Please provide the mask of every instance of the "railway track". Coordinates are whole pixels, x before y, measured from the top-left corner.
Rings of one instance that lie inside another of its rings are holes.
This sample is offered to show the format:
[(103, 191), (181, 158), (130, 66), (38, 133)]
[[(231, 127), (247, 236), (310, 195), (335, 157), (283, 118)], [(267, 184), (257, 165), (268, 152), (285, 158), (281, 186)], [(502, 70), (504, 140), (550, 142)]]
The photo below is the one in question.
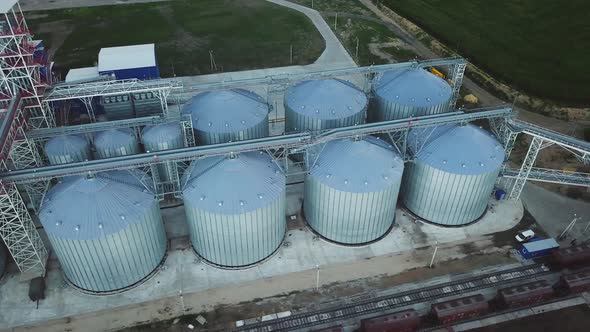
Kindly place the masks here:
[(365, 300), (354, 303), (312, 312), (298, 313), (290, 316), (262, 322), (257, 322), (238, 327), (234, 332), (259, 332), (282, 331), (291, 331), (327, 323), (337, 322), (374, 313), (377, 314), (406, 306), (461, 294), (492, 287), (524, 279), (528, 279), (545, 275), (552, 272), (546, 267), (538, 264), (484, 274), (478, 276), (470, 277), (420, 289), (412, 290)]

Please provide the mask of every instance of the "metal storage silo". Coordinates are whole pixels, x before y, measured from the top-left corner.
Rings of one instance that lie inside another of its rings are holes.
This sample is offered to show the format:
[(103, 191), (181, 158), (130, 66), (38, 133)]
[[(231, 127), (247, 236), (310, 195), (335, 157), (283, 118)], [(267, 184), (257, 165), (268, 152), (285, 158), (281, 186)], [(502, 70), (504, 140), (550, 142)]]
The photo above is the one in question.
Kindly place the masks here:
[[(154, 126), (146, 126), (142, 132), (142, 140), (146, 152), (154, 152), (173, 149), (184, 148), (184, 137), (179, 122), (173, 122)], [(173, 181), (177, 176), (177, 168), (175, 163), (166, 163), (158, 166), (160, 180), (164, 182)]]
[(192, 245), (197, 253), (206, 260), (217, 265), (227, 267), (241, 267), (254, 264), (268, 257), (279, 248), (286, 231), (285, 209), (286, 199), (286, 181), (284, 175), (266, 153), (250, 152), (226, 157), (222, 156), (208, 158), (194, 162), (185, 175), (186, 185), (183, 191), (183, 195)]
[(325, 146), (305, 179), (304, 213), (308, 223), (318, 233), (329, 240), (344, 244), (357, 245), (373, 241), (385, 235), (394, 223), (395, 210), (404, 167), (403, 161), (390, 145), (373, 137), (366, 137), (362, 139), (345, 139), (328, 142)]
[(104, 131), (97, 134), (94, 139), (94, 144), (96, 151), (96, 157), (100, 159), (121, 156), (130, 155), (139, 153), (139, 148), (137, 139), (133, 130), (131, 129), (112, 129), (110, 130)]
[(374, 102), (369, 113), (369, 118), (371, 122), (376, 122), (443, 113), (449, 111), (452, 94), (452, 90), (449, 84), (439, 77), (420, 68), (414, 68), (410, 69), (385, 72), (373, 87), (373, 92), (375, 97)]
[(455, 125), (446, 125), (433, 128), (411, 130), (408, 137), (408, 148), (410, 153), (415, 156), (415, 160), (407, 164), (402, 187), (402, 201), (409, 210), (428, 221), (445, 226), (460, 226), (473, 222), (482, 216), (486, 209), (488, 201), (504, 160), (504, 149), (492, 135), (484, 130), (472, 125), (461, 126)]
[(45, 145), (44, 150), (50, 164), (54, 165), (85, 161), (90, 159), (90, 147), (88, 142), (85, 137), (74, 135), (70, 135), (68, 136), (60, 136), (50, 139)]
[(368, 99), (365, 93), (351, 83), (336, 79), (327, 79), (323, 80), (314, 80), (301, 82), (287, 90), (284, 101), (286, 121), (286, 132), (309, 131), (315, 131), (340, 127), (351, 126), (365, 123), (366, 112), (368, 105)]
[(66, 278), (74, 285), (80, 289), (92, 292), (109, 292), (126, 288), (139, 282), (151, 274), (163, 260), (166, 252), (167, 241), (158, 203), (149, 185), (139, 182), (140, 175), (134, 176), (128, 171), (115, 171), (97, 174), (93, 177), (79, 176), (64, 178), (46, 194), (39, 216), (55, 253), (59, 260)]
[(227, 90), (204, 92), (193, 97), (184, 107), (182, 111), (183, 114), (191, 114), (196, 137), (198, 144), (204, 145), (221, 143), (265, 137), (269, 135), (268, 120), (269, 107), (261, 96), (243, 89), (235, 89)]

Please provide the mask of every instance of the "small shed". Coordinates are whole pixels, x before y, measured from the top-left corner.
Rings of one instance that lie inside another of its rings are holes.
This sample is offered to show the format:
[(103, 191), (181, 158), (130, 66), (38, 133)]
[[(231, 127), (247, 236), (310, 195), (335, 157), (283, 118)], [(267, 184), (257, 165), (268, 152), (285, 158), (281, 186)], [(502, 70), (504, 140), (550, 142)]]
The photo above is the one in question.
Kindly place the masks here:
[(550, 239), (546, 239), (525, 243), (522, 246), (519, 250), (519, 252), (524, 258), (529, 259), (537, 257), (544, 256), (548, 254), (555, 249), (559, 248), (559, 244), (552, 238), (548, 238)]
[(155, 44), (144, 44), (140, 45), (136, 45), (116, 47), (102, 48), (99, 53), (98, 64), (98, 70), (100, 75), (114, 75), (116, 79), (129, 79), (136, 78), (142, 80), (159, 78), (160, 74), (156, 59), (155, 48)]

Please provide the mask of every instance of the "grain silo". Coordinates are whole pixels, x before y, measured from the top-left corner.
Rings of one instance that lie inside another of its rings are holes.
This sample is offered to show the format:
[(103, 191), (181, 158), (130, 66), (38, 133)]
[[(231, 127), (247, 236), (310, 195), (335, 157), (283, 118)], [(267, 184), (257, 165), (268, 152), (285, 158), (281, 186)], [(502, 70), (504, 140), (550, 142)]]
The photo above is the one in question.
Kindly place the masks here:
[(368, 99), (365, 93), (351, 83), (336, 79), (325, 79), (323, 80), (313, 80), (300, 82), (287, 90), (284, 101), (286, 122), (285, 132), (312, 131), (364, 124), (368, 105)]
[(265, 137), (269, 135), (268, 120), (269, 108), (264, 99), (252, 92), (242, 89), (227, 90), (204, 92), (193, 97), (184, 107), (182, 111), (183, 114), (191, 114), (197, 144), (204, 145), (221, 143)]
[(395, 210), (404, 167), (403, 161), (390, 145), (376, 138), (368, 136), (362, 139), (357, 138), (332, 141), (326, 144), (305, 179), (304, 211), (306, 220), (315, 231), (329, 240), (343, 244), (356, 245), (371, 242), (386, 234), (393, 224), (395, 216)]
[[(182, 148), (184, 147), (184, 137), (179, 122), (173, 122), (154, 126), (146, 126), (142, 132), (142, 141), (146, 152), (154, 152)], [(158, 166), (160, 180), (163, 182), (174, 181), (177, 175), (177, 169), (176, 164), (170, 162)]]
[(131, 129), (112, 129), (97, 133), (94, 139), (94, 144), (96, 151), (96, 158), (101, 159), (122, 156), (130, 155), (139, 153), (138, 141), (133, 130)]
[(408, 209), (418, 216), (428, 221), (445, 226), (460, 226), (473, 222), (482, 216), (486, 209), (488, 201), (504, 160), (504, 149), (492, 135), (484, 130), (472, 125), (461, 126), (457, 125), (446, 125), (433, 128), (411, 130), (408, 137), (409, 152), (415, 156), (415, 160), (407, 164), (402, 187), (402, 201)]
[(51, 165), (55, 165), (62, 164), (85, 161), (90, 159), (90, 147), (88, 141), (84, 137), (76, 135), (69, 135), (67, 136), (60, 136), (52, 138), (45, 144), (44, 149), (46, 155)]
[(183, 194), (192, 245), (197, 253), (206, 260), (217, 265), (227, 267), (242, 267), (254, 264), (266, 258), (278, 249), (286, 233), (285, 207), (286, 201), (286, 181), (284, 175), (267, 154), (259, 152), (250, 152), (226, 157), (222, 156), (208, 158), (194, 162), (185, 175), (188, 179)]
[(438, 114), (449, 111), (452, 94), (452, 90), (449, 84), (439, 77), (421, 68), (412, 68), (412, 69), (388, 71), (381, 76), (373, 87), (373, 91), (375, 98), (373, 103), (369, 112), (369, 118), (371, 122), (378, 122), (420, 116)]
[(93, 177), (78, 176), (64, 178), (46, 194), (39, 216), (66, 278), (74, 285), (80, 289), (92, 292), (109, 292), (133, 286), (151, 274), (163, 260), (166, 252), (167, 241), (160, 213), (159, 206), (149, 185), (139, 182), (140, 175), (134, 176), (128, 171), (115, 171), (97, 174)]

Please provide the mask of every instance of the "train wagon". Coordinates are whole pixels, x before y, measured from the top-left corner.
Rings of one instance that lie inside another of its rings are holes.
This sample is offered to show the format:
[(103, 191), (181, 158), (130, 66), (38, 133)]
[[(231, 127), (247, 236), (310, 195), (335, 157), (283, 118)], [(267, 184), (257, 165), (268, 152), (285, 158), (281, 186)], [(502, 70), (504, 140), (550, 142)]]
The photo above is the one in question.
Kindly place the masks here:
[(510, 308), (530, 305), (542, 302), (553, 297), (553, 289), (549, 283), (545, 279), (498, 290), (497, 299), (500, 304), (506, 307), (510, 307)]
[(420, 315), (413, 309), (407, 310), (361, 320), (360, 332), (411, 332), (416, 331), (419, 327), (421, 322)]
[(313, 332), (343, 332), (343, 327), (340, 325), (336, 326), (335, 326), (327, 328), (316, 330), (311, 331)]
[(585, 263), (590, 261), (590, 246), (586, 245), (581, 245), (565, 248), (563, 248), (553, 251), (552, 255), (553, 261), (557, 264), (562, 267), (567, 267)]
[(585, 269), (576, 271), (562, 275), (559, 282), (556, 284), (555, 288), (559, 291), (563, 292), (566, 294), (572, 294), (579, 293), (590, 290), (590, 267)]
[(439, 323), (446, 324), (460, 320), (479, 316), (488, 312), (489, 308), (488, 303), (482, 294), (479, 294), (434, 304), (431, 307), (431, 312)]

